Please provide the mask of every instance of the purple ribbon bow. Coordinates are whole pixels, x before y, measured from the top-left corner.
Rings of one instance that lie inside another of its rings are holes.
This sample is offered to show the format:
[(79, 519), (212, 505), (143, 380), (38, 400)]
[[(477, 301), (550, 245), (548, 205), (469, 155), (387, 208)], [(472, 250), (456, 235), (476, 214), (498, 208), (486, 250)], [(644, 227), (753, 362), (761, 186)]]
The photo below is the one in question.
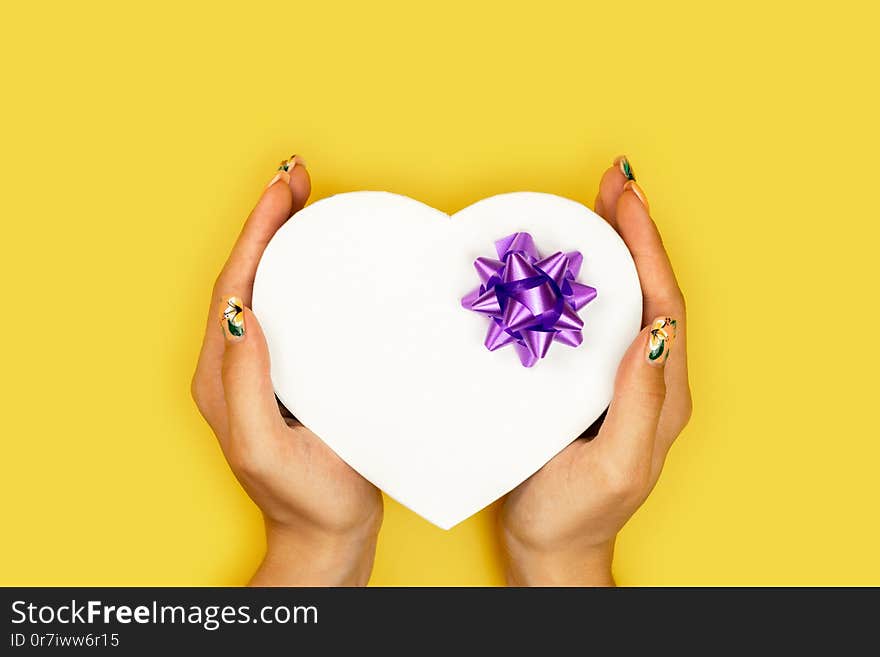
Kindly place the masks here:
[(597, 296), (596, 289), (575, 281), (584, 260), (580, 251), (558, 252), (540, 260), (531, 235), (525, 232), (518, 232), (494, 242), (499, 259), (480, 257), (473, 263), (482, 284), (463, 297), (461, 302), (464, 308), (486, 315), (491, 319), (484, 344), (488, 350), (493, 351), (512, 343), (524, 367), (531, 367), (546, 355), (553, 340), (577, 348), (583, 341), (582, 329), (583, 323), (577, 312)]

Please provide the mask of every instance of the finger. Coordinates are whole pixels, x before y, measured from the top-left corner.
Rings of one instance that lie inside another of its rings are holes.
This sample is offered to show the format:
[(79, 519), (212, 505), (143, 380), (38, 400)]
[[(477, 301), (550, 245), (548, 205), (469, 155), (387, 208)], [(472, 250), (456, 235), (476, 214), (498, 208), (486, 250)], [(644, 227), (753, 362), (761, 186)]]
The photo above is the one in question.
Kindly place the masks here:
[(666, 401), (659, 423), (655, 447), (654, 470), (655, 480), (671, 445), (689, 419), (691, 411), (691, 397), (688, 380), (687, 353), (687, 324), (684, 297), (680, 289), (657, 227), (650, 216), (647, 198), (643, 189), (633, 181), (627, 181), (617, 204), (617, 229), (633, 256), (638, 272), (644, 300), (643, 323), (655, 317), (668, 315), (677, 319), (676, 336), (676, 347), (664, 368), (667, 393)]
[(215, 285), (210, 302), (204, 339), (192, 385), (193, 397), (208, 422), (222, 441), (228, 432), (227, 417), (221, 380), (221, 367), (224, 342), (222, 334), (217, 328), (216, 308), (231, 291), (235, 291), (247, 305), (250, 301), (255, 271), (265, 246), (277, 230), (293, 213), (304, 206), (310, 193), (310, 179), (302, 158), (294, 157), (281, 163), (247, 220), (231, 254)]
[(616, 220), (617, 202), (623, 190), (624, 184), (629, 180), (634, 180), (634, 174), (631, 166), (626, 156), (620, 156), (614, 160), (613, 166), (606, 170), (601, 181), (595, 203), (596, 212), (616, 228)]
[(664, 371), (676, 334), (676, 320), (663, 315), (641, 331), (624, 356), (618, 369), (613, 398), (595, 447), (603, 452), (603, 462), (609, 463), (613, 470), (629, 483), (633, 483), (637, 480), (647, 482), (653, 461), (654, 443), (666, 395)]
[(665, 369), (667, 392), (666, 401), (659, 422), (654, 451), (653, 481), (657, 481), (668, 451), (689, 420), (692, 410), (692, 401), (689, 383), (686, 343), (687, 339), (687, 321), (678, 319), (675, 348), (669, 356)]
[(649, 213), (649, 208), (646, 195), (639, 185), (633, 181), (627, 181), (617, 201), (615, 214), (618, 231), (632, 255), (637, 269), (644, 299), (643, 314), (643, 324), (648, 320), (665, 313), (679, 314), (683, 306), (682, 296), (659, 232)]
[(255, 316), (245, 307), (239, 296), (229, 296), (220, 305), (219, 319), (225, 346), (222, 365), (222, 382), (227, 411), (229, 441), (245, 448), (262, 438), (274, 435), (284, 424), (276, 403), (270, 376), (270, 366), (269, 354), (263, 333)]
[(304, 206), (310, 193), (310, 179), (303, 160), (294, 154), (289, 160), (283, 161), (248, 218), (237, 240), (218, 280), (218, 290), (222, 295), (231, 290), (238, 291), (245, 303), (249, 305), (256, 270), (265, 247), (277, 231), (293, 214)]

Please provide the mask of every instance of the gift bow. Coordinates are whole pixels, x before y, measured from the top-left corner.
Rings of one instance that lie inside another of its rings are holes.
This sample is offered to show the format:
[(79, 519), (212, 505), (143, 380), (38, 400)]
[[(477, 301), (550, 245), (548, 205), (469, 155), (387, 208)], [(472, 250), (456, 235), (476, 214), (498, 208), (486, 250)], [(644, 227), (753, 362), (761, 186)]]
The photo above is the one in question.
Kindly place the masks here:
[(523, 366), (530, 367), (546, 355), (553, 340), (577, 348), (583, 341), (582, 329), (583, 323), (577, 312), (597, 296), (596, 289), (575, 281), (584, 259), (579, 251), (557, 252), (541, 260), (530, 233), (518, 232), (494, 242), (499, 259), (480, 257), (473, 263), (482, 284), (463, 297), (461, 302), (464, 308), (489, 316), (489, 327), (484, 344), (491, 351), (513, 343)]

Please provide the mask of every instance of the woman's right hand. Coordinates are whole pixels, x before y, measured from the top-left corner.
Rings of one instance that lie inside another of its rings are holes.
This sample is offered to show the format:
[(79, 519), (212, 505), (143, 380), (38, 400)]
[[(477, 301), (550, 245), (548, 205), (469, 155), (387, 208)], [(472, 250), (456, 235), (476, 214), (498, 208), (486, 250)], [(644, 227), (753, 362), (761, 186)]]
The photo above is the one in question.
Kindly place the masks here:
[(206, 332), (192, 384), (192, 394), (201, 413), (212, 428), (235, 476), (264, 514), (267, 536), (267, 554), (252, 580), (252, 585), (366, 585), (372, 568), (377, 538), (383, 515), (381, 493), (343, 461), (313, 433), (298, 422), (277, 403), (269, 374), (269, 353), (260, 325), (249, 308), (257, 265), (268, 242), (283, 223), (306, 204), (310, 191), (310, 178), (300, 158), (293, 156), (282, 163), (249, 217), (212, 291)]

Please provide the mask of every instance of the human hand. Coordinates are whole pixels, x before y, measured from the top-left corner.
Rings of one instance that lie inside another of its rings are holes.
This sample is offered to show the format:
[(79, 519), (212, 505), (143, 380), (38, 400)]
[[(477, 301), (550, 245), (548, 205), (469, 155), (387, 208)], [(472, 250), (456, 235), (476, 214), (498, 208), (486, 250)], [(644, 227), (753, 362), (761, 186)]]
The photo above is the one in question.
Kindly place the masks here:
[(501, 513), (502, 539), (506, 553), (508, 582), (513, 585), (614, 585), (611, 566), (615, 536), (655, 486), (670, 446), (689, 420), (692, 404), (688, 381), (685, 341), (685, 303), (658, 231), (651, 218), (645, 194), (635, 182), (627, 158), (618, 158), (602, 179), (595, 209), (616, 229), (634, 257), (644, 297), (642, 330), (624, 355), (617, 373), (613, 399), (595, 440), (577, 439), (505, 498)]
[(251, 585), (366, 585), (372, 568), (376, 542), (383, 515), (382, 494), (344, 462), (314, 434), (295, 420), (276, 400), (269, 374), (269, 353), (260, 325), (249, 308), (257, 265), (268, 242), (281, 225), (305, 205), (311, 190), (309, 176), (301, 159), (291, 155), (281, 166), (253, 209), (213, 289), (204, 341), (192, 383), (192, 394), (198, 408), (215, 433), (232, 471), (264, 515), (267, 538), (267, 554), (252, 580)]

